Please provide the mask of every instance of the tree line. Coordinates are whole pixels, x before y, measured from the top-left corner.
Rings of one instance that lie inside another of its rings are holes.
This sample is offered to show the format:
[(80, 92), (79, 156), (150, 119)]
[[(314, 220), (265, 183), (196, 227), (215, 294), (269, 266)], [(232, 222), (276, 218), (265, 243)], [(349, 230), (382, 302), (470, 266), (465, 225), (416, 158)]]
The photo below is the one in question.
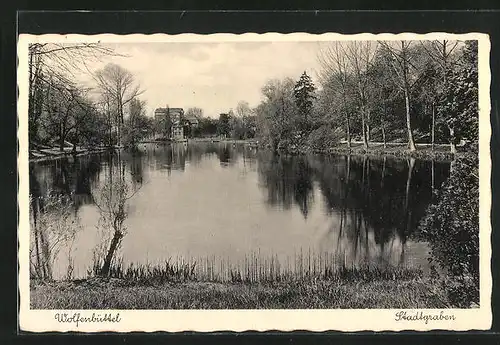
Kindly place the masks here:
[[(264, 143), (276, 150), (297, 147), (323, 149), (337, 145), (342, 140), (349, 148), (353, 142), (360, 141), (366, 149), (373, 142), (381, 142), (385, 148), (388, 142), (407, 142), (409, 150), (416, 151), (416, 143), (449, 144), (451, 152), (455, 152), (458, 143), (478, 143), (478, 90), (477, 41), (434, 40), (430, 41), (348, 41), (330, 43), (321, 47), (317, 56), (320, 64), (317, 87), (305, 71), (296, 81), (290, 78), (268, 80), (260, 89), (264, 100), (254, 109), (245, 101), (240, 101), (234, 109), (222, 114), (216, 119), (205, 116), (201, 108), (188, 108), (185, 115), (198, 119), (198, 126), (185, 126), (185, 132), (188, 137), (206, 137), (217, 136), (236, 139), (261, 138)], [(160, 123), (146, 114), (146, 103), (139, 98), (143, 91), (133, 74), (116, 64), (109, 64), (97, 71), (89, 71), (88, 62), (109, 55), (120, 55), (113, 50), (98, 44), (35, 44), (29, 45), (29, 123), (30, 149), (45, 145), (58, 146), (62, 151), (67, 143), (86, 146), (105, 145), (131, 145), (159, 133), (169, 137), (171, 124)], [(93, 87), (85, 86), (74, 77), (78, 71), (92, 76)]]
[[(230, 139), (242, 140), (254, 138), (257, 134), (256, 117), (254, 111), (246, 101), (239, 101), (236, 107), (236, 112), (232, 108), (226, 113), (221, 113), (218, 118), (214, 118), (206, 116), (203, 109), (199, 107), (192, 107), (188, 108), (184, 115), (184, 133), (187, 138), (205, 138), (220, 137)], [(169, 138), (171, 132), (171, 128), (173, 124), (171, 118), (170, 120), (167, 115), (167, 119), (154, 119), (154, 134), (162, 138)], [(197, 119), (197, 125), (191, 125), (187, 119), (193, 119)]]
[(354, 41), (334, 42), (322, 47), (318, 53), (319, 69), (319, 87), (316, 87), (305, 71), (297, 81), (290, 78), (268, 80), (261, 90), (264, 99), (256, 108), (258, 135), (271, 147), (275, 149), (303, 146), (315, 148), (328, 148), (342, 141), (350, 148), (353, 141), (361, 141), (365, 149), (369, 148), (371, 142), (382, 142), (385, 149), (388, 142), (407, 142), (409, 150), (416, 151), (416, 143), (439, 144), (449, 144), (453, 154), (458, 143), (478, 143), (478, 78), (477, 41), (434, 40), (430, 41)]
[[(117, 64), (110, 63), (98, 70), (90, 70), (89, 62), (98, 61), (105, 56), (116, 56), (120, 55), (112, 49), (96, 43), (68, 44), (36, 43), (29, 46), (29, 74), (28, 123), (29, 127), (30, 149), (58, 146), (61, 151), (69, 144), (73, 146), (122, 145), (133, 144), (147, 135), (153, 125), (152, 121), (145, 113), (146, 103), (138, 98), (142, 91), (134, 75)], [(78, 78), (78, 74), (91, 76), (93, 86), (86, 85)]]

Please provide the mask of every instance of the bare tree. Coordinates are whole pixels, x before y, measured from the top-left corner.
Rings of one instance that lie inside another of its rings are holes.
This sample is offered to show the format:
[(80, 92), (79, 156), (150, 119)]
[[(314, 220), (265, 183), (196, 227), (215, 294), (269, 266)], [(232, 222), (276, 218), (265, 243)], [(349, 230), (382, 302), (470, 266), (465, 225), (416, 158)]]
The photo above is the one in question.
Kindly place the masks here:
[(284, 78), (283, 80), (277, 79), (268, 80), (261, 90), (265, 100), (259, 110), (259, 112), (262, 118), (265, 130), (269, 132), (272, 143), (273, 149), (277, 151), (280, 143), (289, 133), (292, 129), (295, 116), (297, 112), (295, 102), (293, 96), (293, 91), (295, 83), (291, 78)]
[(255, 111), (250, 106), (248, 102), (244, 101), (239, 101), (236, 108), (236, 115), (238, 119), (241, 123), (242, 129), (244, 133), (243, 135), (244, 139), (248, 139), (249, 137), (253, 137), (255, 134)]
[(60, 250), (71, 244), (81, 227), (78, 216), (74, 212), (74, 204), (70, 197), (56, 194), (50, 191), (44, 196), (36, 196), (30, 195), (30, 214), (33, 216), (30, 218), (32, 234), (32, 243), (30, 249), (30, 263), (32, 276), (40, 279), (53, 279), (52, 268)]
[(204, 112), (202, 108), (196, 107), (191, 107), (190, 109), (189, 107), (185, 114), (185, 117), (193, 117), (199, 120), (202, 118), (203, 118)]
[(370, 68), (370, 86), (368, 91), (369, 97), (370, 107), (376, 111), (373, 112), (374, 116), (374, 120), (380, 125), (384, 149), (387, 147), (387, 135), (386, 131), (390, 116), (392, 112), (391, 102), (397, 97), (398, 89), (394, 88), (390, 76), (391, 72), (390, 67), (385, 64), (383, 56), (379, 56)]
[(252, 114), (252, 110), (248, 102), (246, 101), (239, 101), (236, 108), (236, 115), (241, 118), (242, 118), (253, 115)]
[(388, 61), (393, 71), (391, 75), (395, 84), (404, 95), (406, 112), (406, 124), (408, 136), (408, 143), (410, 151), (415, 151), (416, 149), (413, 134), (413, 130), (411, 122), (411, 106), (412, 102), (411, 98), (412, 90), (423, 74), (423, 61), (419, 61), (414, 45), (414, 41), (382, 41), (378, 43), (385, 49), (388, 54)]
[[(60, 83), (55, 83), (47, 90), (43, 104), (44, 115), (42, 125), (46, 132), (53, 137), (57, 137), (60, 151), (64, 151), (64, 145), (67, 138), (70, 133), (74, 134), (73, 139), (74, 148), (76, 149), (76, 143), (79, 132), (79, 127), (97, 119), (92, 119), (87, 116), (95, 113), (92, 103), (88, 98), (86, 94), (89, 90), (81, 87), (77, 87), (74, 83), (60, 86)], [(52, 89), (60, 89), (56, 92)]]
[(96, 206), (99, 210), (100, 216), (99, 222), (106, 236), (106, 241), (101, 244), (106, 253), (102, 259), (100, 269), (98, 273), (103, 276), (108, 275), (115, 255), (121, 245), (122, 240), (127, 232), (127, 228), (125, 224), (128, 214), (128, 200), (134, 196), (139, 190), (140, 186), (133, 190), (130, 184), (125, 177), (125, 164), (122, 160), (119, 151), (117, 154), (117, 166), (113, 168), (113, 156), (110, 156), (109, 169), (108, 175), (100, 189), (92, 195)]
[(116, 108), (117, 123), (117, 140), (119, 147), (121, 144), (121, 132), (124, 121), (124, 110), (126, 105), (133, 99), (141, 94), (140, 85), (136, 82), (132, 73), (120, 66), (112, 63), (106, 65), (103, 69), (96, 72), (95, 77), (100, 91), (109, 98), (110, 103)]
[(344, 51), (349, 64), (349, 70), (351, 70), (353, 74), (359, 99), (359, 107), (362, 123), (362, 131), (364, 147), (368, 149), (368, 144), (370, 128), (370, 118), (369, 120), (370, 109), (368, 109), (367, 89), (368, 89), (370, 80), (368, 71), (375, 57), (377, 49), (377, 42), (371, 41), (351, 41), (344, 44)]
[(32, 142), (38, 140), (38, 128), (43, 106), (45, 105), (50, 95), (59, 92), (66, 92), (73, 87), (73, 80), (76, 72), (88, 72), (88, 63), (99, 59), (106, 55), (117, 55), (114, 50), (98, 43), (79, 43), (75, 44), (53, 43), (35, 43), (29, 45), (28, 51), (29, 85), (28, 110), (30, 127), (30, 137)]
[(106, 119), (107, 139), (107, 143), (108, 147), (113, 147), (113, 124), (116, 123), (116, 115), (114, 112), (114, 108), (112, 105), (112, 97), (108, 93), (104, 92), (100, 94), (100, 98), (98, 102), (98, 106), (99, 106), (101, 111)]
[(347, 100), (349, 92), (349, 83), (348, 60), (341, 42), (336, 42), (331, 45), (323, 48), (318, 55), (318, 59), (322, 68), (321, 81), (324, 88), (327, 83), (333, 82), (338, 85), (341, 91), (342, 103), (342, 110), (344, 114), (346, 126), (347, 145), (349, 149), (351, 145), (351, 139), (350, 116), (347, 104)]
[[(455, 53), (460, 42), (456, 40), (435, 40), (428, 42), (422, 42), (422, 46), (426, 51), (431, 59), (435, 64), (437, 68), (437, 73), (434, 80), (436, 92), (431, 99), (432, 122), (431, 133), (432, 149), (434, 149), (435, 138), (436, 110), (436, 103), (441, 96), (442, 92), (448, 86), (448, 75), (452, 67), (459, 60), (459, 55)], [(448, 124), (448, 128), (451, 138), (453, 138), (455, 130), (453, 124)], [(453, 140), (450, 140), (450, 146), (452, 154), (456, 152), (455, 144)]]

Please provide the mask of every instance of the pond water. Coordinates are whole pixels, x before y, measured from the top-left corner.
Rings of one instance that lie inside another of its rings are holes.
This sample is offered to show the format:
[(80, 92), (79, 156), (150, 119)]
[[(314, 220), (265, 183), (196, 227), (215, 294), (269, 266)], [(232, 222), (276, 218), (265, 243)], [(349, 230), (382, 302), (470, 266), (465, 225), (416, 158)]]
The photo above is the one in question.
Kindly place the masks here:
[(106, 232), (99, 220), (101, 213), (96, 203), (110, 176), (120, 176), (126, 180), (131, 197), (127, 201), (126, 234), (117, 255), (126, 264), (157, 264), (169, 259), (214, 263), (213, 270), (225, 271), (229, 267), (244, 266), (255, 260), (266, 263), (274, 262), (291, 270), (304, 270), (304, 262), (315, 270), (341, 260), (344, 265), (401, 266), (419, 267), (427, 271), (429, 249), (427, 243), (418, 241), (414, 235), (417, 226), (432, 198), (432, 191), (438, 189), (449, 174), (449, 163), (389, 158), (370, 158), (361, 156), (319, 155), (284, 157), (241, 144), (221, 143), (190, 143), (169, 145), (141, 144), (137, 152), (105, 153), (30, 164), (30, 191), (35, 200), (51, 191), (70, 196), (74, 202), (70, 215), (78, 226), (75, 236), (62, 241), (52, 260), (52, 275), (57, 279), (65, 278), (70, 265), (73, 278), (85, 277), (97, 253), (102, 249)]

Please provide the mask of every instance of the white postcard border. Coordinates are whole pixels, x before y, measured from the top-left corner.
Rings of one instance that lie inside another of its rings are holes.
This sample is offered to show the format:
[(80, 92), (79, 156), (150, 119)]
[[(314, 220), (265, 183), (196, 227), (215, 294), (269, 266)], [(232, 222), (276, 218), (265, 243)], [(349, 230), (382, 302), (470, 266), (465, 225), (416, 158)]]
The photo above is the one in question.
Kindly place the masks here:
[[(282, 34), (278, 33), (214, 34), (207, 35), (189, 34), (168, 35), (164, 34), (146, 35), (142, 34), (122, 35), (107, 34), (93, 35), (58, 35), (54, 34), (40, 35), (20, 35), (18, 41), (18, 182), (18, 234), (19, 248), (18, 252), (19, 322), (21, 330), (35, 332), (58, 331), (96, 332), (107, 331), (127, 332), (136, 331), (167, 331), (171, 332), (190, 331), (208, 332), (213, 331), (266, 331), (270, 330), (291, 331), (296, 330), (325, 331), (329, 330), (352, 331), (452, 330), (462, 331), (490, 329), (492, 320), (491, 305), (492, 281), (491, 276), (491, 223), (490, 219), (491, 205), (491, 167), (490, 144), (491, 133), (490, 116), (490, 87), (491, 79), (489, 61), (490, 46), (489, 35), (480, 33), (454, 34), (440, 32), (425, 34), (404, 33), (398, 34), (362, 34), (348, 35), (329, 33), (316, 35), (305, 33)], [(28, 44), (39, 42), (100, 42), (111, 43), (178, 42), (308, 41), (371, 40), (429, 40), (442, 39), (478, 40), (479, 80), (480, 218), (480, 308), (469, 309), (404, 309), (409, 316), (421, 312), (426, 315), (453, 315), (455, 320), (396, 321), (399, 310), (392, 309), (298, 310), (102, 310), (30, 310), (29, 257), (29, 218), (28, 99)], [(78, 314), (86, 317), (94, 314), (119, 313), (120, 323), (61, 323), (56, 320), (56, 313)]]

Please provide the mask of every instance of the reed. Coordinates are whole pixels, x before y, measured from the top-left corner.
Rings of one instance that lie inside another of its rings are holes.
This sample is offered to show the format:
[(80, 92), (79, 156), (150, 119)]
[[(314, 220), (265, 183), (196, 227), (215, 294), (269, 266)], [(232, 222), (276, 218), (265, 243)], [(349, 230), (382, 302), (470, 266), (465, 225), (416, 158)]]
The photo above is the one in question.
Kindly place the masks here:
[[(150, 263), (142, 264), (130, 264), (125, 266), (123, 259), (118, 259), (111, 264), (108, 277), (115, 278), (124, 279), (131, 282), (159, 284), (172, 281), (187, 281), (196, 280), (194, 275), (196, 266), (196, 262), (187, 262), (180, 259), (173, 261), (169, 259), (160, 264), (154, 264)], [(87, 271), (88, 277), (92, 277), (99, 276), (101, 266), (98, 261), (94, 261), (92, 268)]]
[[(394, 266), (388, 264), (382, 267), (367, 263), (351, 264), (347, 263), (345, 257), (328, 253), (314, 253), (309, 250), (305, 254), (302, 250), (292, 256), (280, 259), (276, 254), (268, 255), (261, 255), (259, 251), (250, 253), (241, 260), (234, 262), (226, 258), (214, 256), (193, 258), (172, 257), (162, 262), (133, 263), (125, 265), (122, 259), (115, 261), (110, 267), (109, 277), (123, 279), (133, 282), (153, 284), (160, 284), (166, 282), (183, 282), (190, 281), (246, 283), (270, 283), (288, 281), (317, 280), (342, 281), (346, 282), (369, 281), (406, 280), (420, 278), (424, 275), (420, 268), (410, 267), (404, 265)], [(99, 271), (99, 266), (97, 262), (88, 273), (88, 277), (97, 276)]]

